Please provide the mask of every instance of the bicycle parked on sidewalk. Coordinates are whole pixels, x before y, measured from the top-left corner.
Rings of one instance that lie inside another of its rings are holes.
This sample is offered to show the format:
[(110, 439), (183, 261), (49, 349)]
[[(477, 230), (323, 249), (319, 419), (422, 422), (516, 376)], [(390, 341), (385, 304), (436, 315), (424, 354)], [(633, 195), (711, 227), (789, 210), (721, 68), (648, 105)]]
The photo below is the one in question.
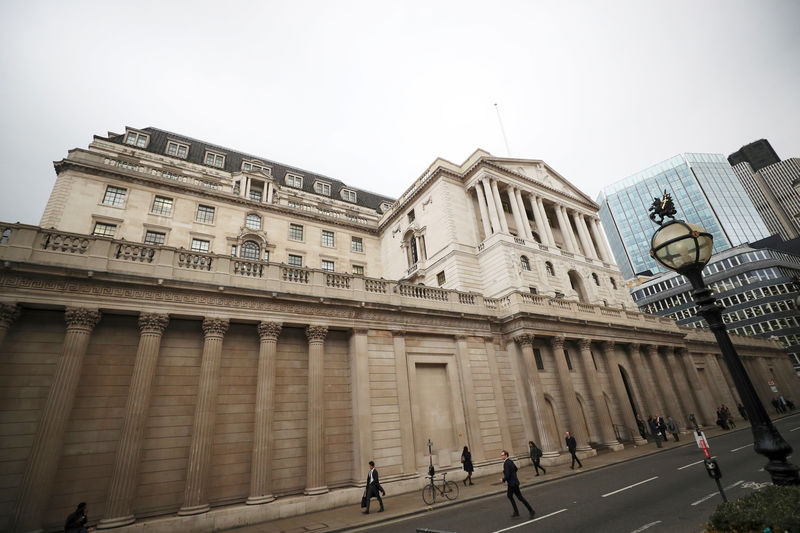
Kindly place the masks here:
[(458, 496), (459, 490), (458, 486), (455, 482), (446, 480), (446, 472), (442, 474), (441, 485), (437, 486), (435, 482), (435, 475), (426, 476), (431, 482), (422, 489), (422, 497), (425, 503), (432, 506), (436, 501), (437, 495), (438, 492), (441, 500), (442, 496), (450, 500), (455, 500)]

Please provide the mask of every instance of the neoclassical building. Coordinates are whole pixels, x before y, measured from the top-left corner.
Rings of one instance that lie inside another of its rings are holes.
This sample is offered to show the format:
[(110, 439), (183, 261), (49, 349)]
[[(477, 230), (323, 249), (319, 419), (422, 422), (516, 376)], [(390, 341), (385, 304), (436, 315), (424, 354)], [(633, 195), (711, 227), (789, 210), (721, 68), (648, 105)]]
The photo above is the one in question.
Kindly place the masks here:
[[(0, 355), (4, 368), (0, 413), (0, 461), (4, 482), (0, 497), (0, 531), (57, 530), (78, 501), (88, 501), (91, 519), (102, 529), (165, 531), (212, 531), (359, 501), (367, 461), (374, 459), (392, 493), (419, 488), (427, 471), (429, 440), (437, 472), (458, 468), (462, 446), (469, 445), (479, 475), (500, 471), (499, 450), (525, 457), (528, 439), (541, 444), (545, 465), (565, 462), (563, 431), (573, 431), (583, 455), (640, 444), (634, 414), (670, 414), (685, 427), (689, 413), (712, 425), (716, 406), (739, 400), (712, 334), (636, 311), (598, 226), (597, 205), (542, 161), (502, 158), (478, 150), (461, 165), (437, 159), (398, 200), (350, 187), (338, 180), (154, 128), (127, 130), (95, 137), (87, 149), (75, 149), (55, 165), (57, 180), (39, 226), (0, 223)], [(798, 397), (798, 381), (778, 344), (765, 340), (734, 335), (736, 346), (764, 402), (772, 398), (770, 380), (788, 396)]]

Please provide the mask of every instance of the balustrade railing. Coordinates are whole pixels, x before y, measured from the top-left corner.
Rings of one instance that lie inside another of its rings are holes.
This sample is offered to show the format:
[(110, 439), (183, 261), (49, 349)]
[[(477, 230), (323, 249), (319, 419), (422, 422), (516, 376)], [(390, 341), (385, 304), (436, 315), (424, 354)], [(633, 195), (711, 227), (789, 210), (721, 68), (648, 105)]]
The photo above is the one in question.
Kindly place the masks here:
[(117, 251), (115, 257), (119, 259), (134, 261), (151, 263), (153, 260), (156, 253), (156, 248), (134, 244), (118, 244)]
[(298, 267), (281, 266), (281, 274), (283, 281), (300, 283), (305, 284), (309, 284), (310, 275), (310, 271), (306, 269)]
[(48, 232), (43, 243), (43, 249), (64, 252), (84, 254), (88, 248), (90, 244), (94, 239), (91, 240), (84, 236), (80, 236), (63, 233), (52, 233)]
[(178, 266), (180, 267), (201, 270), (210, 271), (212, 266), (213, 258), (211, 256), (196, 252), (187, 252), (183, 251), (178, 253)]
[(398, 291), (402, 296), (437, 301), (448, 301), (448, 291), (444, 289), (433, 288), (420, 285), (402, 284), (398, 284)]
[(329, 273), (325, 275), (326, 286), (335, 288), (348, 289), (350, 288), (350, 284), (351, 276), (344, 274)]
[(265, 264), (260, 262), (239, 260), (235, 260), (233, 263), (233, 268), (234, 274), (238, 275), (254, 277), (263, 277), (263, 275)]
[(374, 293), (385, 294), (389, 291), (387, 289), (389, 282), (382, 280), (377, 280), (373, 279), (365, 278), (365, 289), (367, 292)]

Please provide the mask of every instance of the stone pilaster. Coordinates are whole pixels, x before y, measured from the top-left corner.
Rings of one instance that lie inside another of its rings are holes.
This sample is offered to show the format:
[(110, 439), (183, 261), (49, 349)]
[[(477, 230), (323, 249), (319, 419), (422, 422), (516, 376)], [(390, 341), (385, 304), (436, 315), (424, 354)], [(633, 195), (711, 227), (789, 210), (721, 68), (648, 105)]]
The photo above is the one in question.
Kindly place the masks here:
[[(416, 472), (415, 443), (410, 392), (405, 335), (405, 331), (392, 331), (393, 342), (400, 422), (400, 427), (404, 428), (400, 436), (402, 448), (403, 474), (411, 474)], [(365, 463), (373, 457), (368, 457), (362, 462), (358, 471), (361, 475)], [(371, 451), (371, 434), (364, 432), (370, 442)], [(371, 428), (372, 424), (368, 423), (366, 427)], [(366, 415), (371, 416), (370, 412)], [(369, 389), (366, 394), (369, 395)]]
[(306, 331), (309, 348), (308, 373), (308, 394), (306, 484), (304, 495), (316, 495), (328, 492), (325, 478), (324, 415), (324, 342), (328, 332), (328, 328), (324, 326), (307, 326)]
[[(487, 356), (487, 362), (492, 384), (493, 394), (495, 401), (498, 422), (500, 425), (500, 430), (502, 441), (498, 446), (502, 449), (504, 443), (511, 443), (511, 433), (508, 425), (504, 394), (502, 384), (500, 380), (500, 373), (497, 361), (497, 356), (495, 350), (495, 344), (492, 337), (483, 337), (484, 346)], [(499, 448), (493, 451), (499, 453)]]
[(578, 450), (583, 451), (591, 450), (588, 441), (583, 418), (574, 389), (569, 369), (566, 362), (564, 351), (565, 336), (554, 336), (551, 341), (554, 358), (556, 362), (557, 370), (561, 392), (566, 405), (569, 425), (569, 431), (576, 440)]
[(608, 411), (601, 387), (599, 376), (594, 364), (591, 351), (591, 339), (579, 339), (579, 346), (587, 382), (595, 409), (597, 418), (596, 422), (599, 427), (601, 440), (600, 444), (615, 451), (623, 450), (623, 447), (616, 438), (614, 431), (612, 420)]
[(683, 418), (681, 409), (670, 379), (670, 375), (659, 353), (657, 345), (648, 345), (648, 351), (655, 376), (658, 376), (658, 384), (664, 400), (665, 412), (659, 413), (664, 417), (670, 416), (674, 418)]
[(258, 326), (258, 332), (260, 341), (255, 413), (254, 440), (252, 456), (250, 494), (246, 501), (247, 505), (256, 505), (270, 502), (275, 499), (271, 492), (272, 445), (272, 420), (275, 407), (274, 402), (274, 393), (276, 377), (276, 356), (277, 340), (281, 332), (282, 324), (274, 322), (261, 321)]
[(515, 337), (515, 341), (519, 344), (529, 381), (529, 389), (531, 394), (533, 415), (536, 425), (539, 443), (544, 455), (548, 457), (555, 457), (559, 455), (558, 436), (551, 435), (547, 422), (548, 418), (545, 403), (544, 392), (535, 359), (533, 348), (534, 334), (522, 334)]
[(465, 411), (468, 446), (476, 460), (481, 461), (486, 458), (484, 453), (483, 442), (481, 436), (478, 408), (474, 391), (467, 337), (463, 335), (456, 336), (457, 360), (457, 367), (461, 384), (461, 394), (462, 404)]
[(20, 314), (20, 307), (16, 304), (0, 303), (0, 347), (1, 347), (7, 332), (10, 328), (11, 324), (16, 321)]
[(152, 385), (155, 375), (162, 336), (169, 322), (169, 315), (142, 313), (139, 318), (140, 337), (128, 394), (120, 438), (117, 448), (114, 469), (106, 498), (104, 517), (98, 524), (99, 529), (112, 528), (130, 524), (135, 521), (132, 504), (135, 494), (138, 469), (141, 457), (142, 446), (150, 402)]
[(643, 419), (656, 414), (658, 407), (654, 392), (655, 387), (650, 369), (645, 363), (641, 355), (639, 343), (632, 343), (628, 345), (632, 365), (637, 378), (638, 388), (641, 396), (640, 401), (644, 404), (641, 408), (645, 411), (642, 415)]
[(40, 529), (42, 516), (52, 490), (52, 486), (62, 449), (64, 435), (72, 409), (81, 374), (83, 361), (92, 331), (101, 318), (100, 311), (93, 309), (67, 307), (65, 311), (65, 318), (67, 325), (62, 352), (56, 364), (55, 371), (20, 486), (15, 513), (13, 531), (24, 532)]
[(700, 378), (692, 356), (688, 352), (685, 348), (678, 348), (676, 354), (679, 360), (683, 365), (691, 388), (694, 394), (698, 410), (699, 420), (701, 425), (714, 425), (716, 420), (715, 409), (712, 398), (709, 392), (704, 386)]
[(622, 412), (625, 426), (631, 431), (635, 445), (643, 445), (648, 442), (640, 437), (636, 420), (636, 415), (630, 402), (628, 396), (622, 377), (619, 357), (616, 351), (616, 347), (614, 341), (606, 341), (602, 345), (604, 351), (616, 397)]
[(667, 349), (666, 355), (669, 372), (673, 379), (678, 390), (678, 401), (683, 410), (677, 415), (672, 415), (674, 420), (678, 423), (681, 428), (690, 430), (694, 428), (689, 425), (689, 420), (688, 415), (697, 411), (697, 407), (693, 401), (691, 390), (686, 374), (683, 370), (678, 359), (679, 355), (679, 348)]
[(204, 336), (204, 343), (198, 388), (198, 394), (194, 417), (192, 438), (187, 469), (184, 504), (179, 511), (178, 515), (189, 515), (205, 513), (210, 509), (207, 500), (207, 488), (208, 468), (210, 464), (216, 408), (216, 400), (223, 339), (229, 327), (229, 320), (220, 318), (205, 318), (202, 325)]

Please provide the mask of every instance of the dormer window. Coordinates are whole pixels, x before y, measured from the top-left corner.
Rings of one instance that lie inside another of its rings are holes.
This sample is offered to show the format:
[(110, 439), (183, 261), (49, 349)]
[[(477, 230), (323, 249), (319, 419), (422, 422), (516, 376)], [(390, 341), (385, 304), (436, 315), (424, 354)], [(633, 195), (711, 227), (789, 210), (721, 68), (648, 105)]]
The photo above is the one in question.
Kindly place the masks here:
[(389, 210), (392, 204), (388, 202), (382, 202), (379, 208), (381, 213), (385, 213), (388, 209)]
[(285, 178), (285, 182), (287, 186), (298, 188), (302, 188), (303, 177), (296, 175), (287, 173)]
[(252, 172), (261, 171), (267, 174), (267, 175), (271, 175), (271, 168), (263, 163), (259, 161), (242, 161), (242, 171)]
[(315, 181), (314, 186), (314, 191), (319, 194), (330, 196), (331, 192), (331, 185), (328, 183), (320, 181)]
[(355, 203), (356, 203), (357, 199), (357, 196), (355, 191), (350, 190), (346, 189), (342, 189), (341, 194), (342, 199), (348, 202)]
[(184, 144), (173, 141), (168, 141), (166, 153), (168, 155), (184, 159), (188, 156), (189, 145)]
[(224, 168), (225, 160), (225, 156), (222, 154), (210, 151), (207, 151), (204, 160), (206, 165), (212, 166), (218, 168)]
[(133, 131), (128, 131), (125, 138), (125, 144), (135, 146), (139, 148), (145, 148), (147, 145), (149, 140), (149, 136), (145, 134)]

